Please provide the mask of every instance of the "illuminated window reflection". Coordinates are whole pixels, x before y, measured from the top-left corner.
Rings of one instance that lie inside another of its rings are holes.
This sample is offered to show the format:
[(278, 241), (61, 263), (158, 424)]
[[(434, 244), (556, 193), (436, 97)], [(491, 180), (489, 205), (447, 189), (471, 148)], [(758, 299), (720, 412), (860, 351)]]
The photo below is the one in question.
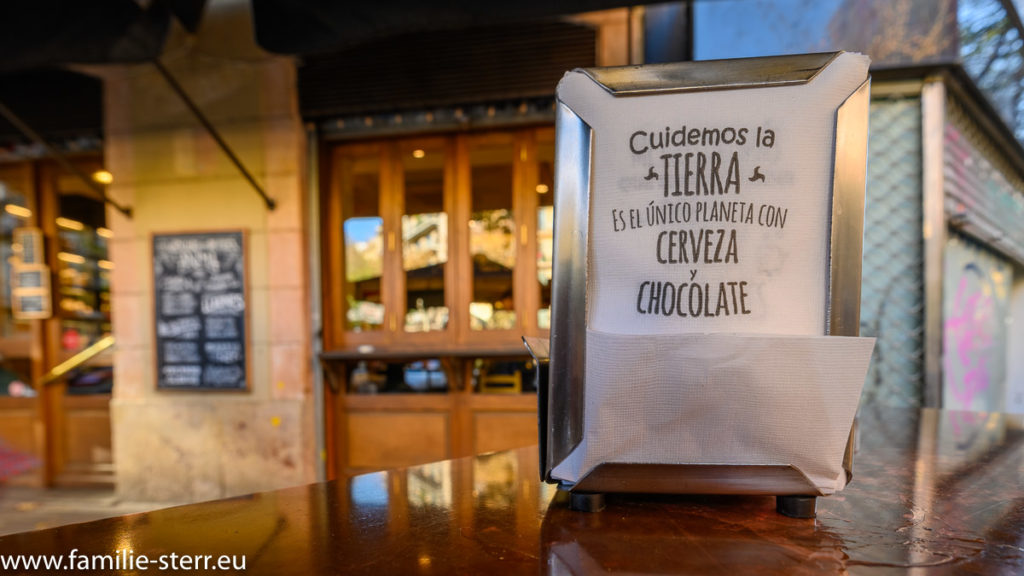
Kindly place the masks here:
[(384, 249), (383, 221), (379, 214), (379, 160), (376, 154), (344, 157), (341, 161), (341, 188), (348, 205), (343, 208), (345, 218), (343, 226), (345, 251), (346, 325), (348, 330), (360, 332), (382, 329), (384, 325), (385, 309), (382, 299), (381, 285)]
[(444, 210), (444, 147), (416, 148), (421, 154), (403, 154), (402, 164), (404, 177), (405, 212), (402, 218), (402, 244), (403, 266), (406, 276), (406, 311), (404, 327), (406, 332), (423, 332), (443, 330), (447, 327), (449, 313), (445, 300), (445, 265), (448, 260), (448, 216)]
[(516, 322), (513, 293), (513, 271), (516, 259), (515, 226), (512, 214), (513, 180), (513, 147), (510, 143), (475, 146), (470, 153), (472, 195), (471, 218), (469, 224), (469, 241), (473, 275), (473, 297), (469, 306), (470, 327), (474, 330), (513, 329)]
[(356, 476), (350, 479), (350, 488), (352, 501), (355, 505), (370, 507), (387, 507), (389, 500), (387, 481), (388, 477), (386, 473), (371, 474)]
[(554, 146), (552, 141), (538, 143), (538, 182), (536, 190), (538, 203), (536, 236), (537, 244), (537, 275), (540, 296), (537, 320), (539, 329), (550, 329), (551, 288), (553, 255), (553, 223), (554, 211), (553, 207), (554, 187), (553, 180)]
[(474, 459), (474, 476), (473, 493), (479, 506), (498, 509), (513, 509), (515, 494), (514, 487), (518, 472), (518, 460), (515, 452), (498, 452), (498, 453), (479, 456)]
[(408, 501), (411, 506), (424, 507), (429, 506), (450, 507), (452, 503), (452, 484), (451, 463), (446, 461), (419, 466), (408, 471)]

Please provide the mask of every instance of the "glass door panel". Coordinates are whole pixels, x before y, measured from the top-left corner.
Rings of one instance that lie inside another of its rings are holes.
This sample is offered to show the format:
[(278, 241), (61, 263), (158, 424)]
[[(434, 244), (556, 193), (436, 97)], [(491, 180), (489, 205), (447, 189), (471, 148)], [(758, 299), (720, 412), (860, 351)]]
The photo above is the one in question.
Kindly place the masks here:
[(26, 170), (20, 170), (19, 166), (0, 169), (0, 282), (3, 286), (0, 297), (0, 338), (8, 339), (13, 338), (26, 339), (30, 337), (31, 325), (29, 321), (17, 321), (12, 314), (12, 283), (16, 266), (22, 257), (16, 250), (14, 239), (16, 230), (33, 224), (33, 207), (30, 203), (31, 193), (31, 184)]
[(535, 191), (537, 195), (538, 208), (537, 215), (537, 274), (539, 293), (539, 305), (537, 313), (538, 328), (546, 330), (550, 328), (551, 287), (553, 254), (553, 207), (554, 187), (553, 183), (554, 151), (554, 142), (549, 140), (537, 142), (538, 179)]
[(58, 301), (58, 313), (60, 317), (60, 347), (62, 356), (70, 356), (110, 333), (110, 278), (113, 264), (108, 257), (108, 241), (112, 234), (105, 226), (105, 207), (102, 201), (80, 194), (61, 190), (59, 198), (59, 216), (56, 220), (58, 235), (57, 269)]
[(469, 228), (469, 247), (472, 266), (472, 298), (469, 306), (471, 330), (513, 329), (516, 323), (513, 293), (513, 272), (516, 257), (515, 226), (513, 215), (513, 170), (514, 148), (511, 142), (479, 144), (471, 147), (469, 152), (471, 187), (471, 200)]
[(445, 291), (445, 266), (448, 261), (448, 216), (445, 210), (445, 150), (442, 144), (420, 147), (404, 146), (401, 150), (404, 198), (404, 213), (402, 217), (402, 259), (405, 276), (406, 304), (404, 327), (405, 332), (428, 332), (446, 329), (449, 315)]
[(343, 227), (345, 251), (345, 325), (347, 330), (357, 332), (381, 330), (384, 326), (385, 306), (382, 300), (382, 286), (384, 251), (383, 219), (380, 215), (380, 162), (378, 153), (342, 157), (340, 171), (342, 182), (341, 191), (346, 201)]

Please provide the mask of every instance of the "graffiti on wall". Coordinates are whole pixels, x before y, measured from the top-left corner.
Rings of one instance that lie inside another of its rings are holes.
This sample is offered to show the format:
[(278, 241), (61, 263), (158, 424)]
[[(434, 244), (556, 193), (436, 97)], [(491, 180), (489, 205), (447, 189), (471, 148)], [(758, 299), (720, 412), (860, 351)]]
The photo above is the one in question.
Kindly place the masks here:
[(1004, 260), (977, 244), (954, 235), (950, 237), (946, 251), (944, 309), (944, 380), (943, 406), (949, 409), (987, 411), (1002, 410), (1005, 393), (1007, 333), (1006, 322), (1012, 278), (1012, 269)]
[[(973, 262), (966, 265), (962, 271), (960, 281), (956, 289), (951, 316), (946, 318), (944, 330), (947, 351), (947, 370), (961, 368), (962, 376), (950, 382), (950, 391), (953, 401), (960, 405), (969, 406), (977, 395), (989, 389), (991, 377), (987, 361), (992, 352), (993, 341), (991, 327), (994, 312), (991, 290), (978, 289), (978, 284), (984, 284), (985, 279), (977, 265)], [(978, 282), (968, 280), (974, 276), (978, 276)]]

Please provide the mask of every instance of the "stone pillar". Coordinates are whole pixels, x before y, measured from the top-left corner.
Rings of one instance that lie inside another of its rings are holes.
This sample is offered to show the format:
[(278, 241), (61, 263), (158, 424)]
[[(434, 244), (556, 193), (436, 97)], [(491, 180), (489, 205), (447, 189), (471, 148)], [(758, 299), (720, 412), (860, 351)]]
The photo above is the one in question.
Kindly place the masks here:
[[(246, 60), (207, 56), (187, 46), (168, 50), (162, 61), (227, 141), (244, 164), (278, 204), (271, 212), (152, 65), (125, 66), (105, 73), (106, 164), (115, 177), (109, 194), (134, 210), (130, 219), (110, 208), (107, 214), (114, 237), (110, 244), (115, 270), (111, 281), (113, 329), (116, 338), (114, 394), (111, 411), (117, 490), (122, 499), (194, 502), (315, 481), (315, 445), (311, 385), (311, 353), (303, 196), (305, 142), (297, 102), (295, 67), (292, 59), (267, 55)], [(156, 390), (151, 236), (156, 233), (245, 229), (248, 239), (249, 392), (193, 392)]]

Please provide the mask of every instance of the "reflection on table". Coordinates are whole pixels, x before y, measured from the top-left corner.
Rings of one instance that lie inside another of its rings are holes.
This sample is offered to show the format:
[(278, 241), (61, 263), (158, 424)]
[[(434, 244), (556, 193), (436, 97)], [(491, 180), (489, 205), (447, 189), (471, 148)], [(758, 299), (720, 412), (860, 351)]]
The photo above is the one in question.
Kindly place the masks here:
[(248, 573), (359, 574), (467, 573), (629, 574), (708, 573), (738, 574), (903, 573), (1024, 574), (1024, 422), (1021, 418), (996, 414), (868, 409), (861, 414), (853, 484), (836, 496), (819, 499), (817, 520), (797, 520), (776, 514), (773, 497), (611, 496), (603, 513), (572, 513), (554, 488), (539, 481), (536, 448), (509, 451), (354, 477), (349, 479), (0, 538), (0, 554), (65, 553), (76, 547), (82, 553), (112, 553), (128, 547), (136, 553), (245, 554)]

